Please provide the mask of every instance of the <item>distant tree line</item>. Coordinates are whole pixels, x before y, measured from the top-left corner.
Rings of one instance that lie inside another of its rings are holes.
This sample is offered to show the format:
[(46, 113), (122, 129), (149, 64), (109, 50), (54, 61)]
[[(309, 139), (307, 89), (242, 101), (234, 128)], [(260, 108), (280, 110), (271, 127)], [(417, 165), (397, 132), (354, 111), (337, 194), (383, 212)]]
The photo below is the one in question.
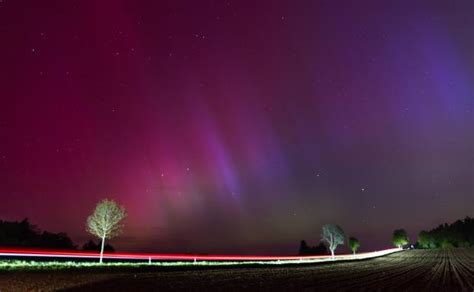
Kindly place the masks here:
[[(82, 250), (89, 251), (99, 251), (101, 250), (101, 246), (100, 243), (96, 243), (92, 240), (89, 240), (88, 242), (83, 245)], [(115, 252), (115, 249), (109, 244), (105, 244), (104, 247), (104, 251), (111, 252)]]
[(429, 231), (421, 231), (418, 236), (417, 246), (420, 248), (438, 248), (461, 247), (470, 247), (474, 246), (474, 219), (467, 217), (463, 220), (458, 220), (451, 224), (442, 224), (435, 228)]
[(300, 242), (299, 255), (324, 255), (328, 253), (328, 250), (324, 243), (320, 242), (317, 246), (309, 246), (304, 239)]
[[(55, 233), (44, 231), (29, 222), (28, 218), (26, 218), (21, 221), (4, 221), (0, 220), (0, 247), (15, 247), (40, 248), (70, 250), (77, 250), (78, 248), (67, 234), (63, 232)], [(100, 245), (91, 240), (82, 246), (82, 250), (97, 251), (101, 249)], [(113, 252), (114, 248), (107, 243), (104, 248), (105, 251)]]
[(42, 231), (34, 225), (31, 224), (27, 218), (19, 222), (15, 221), (11, 222), (7, 221), (0, 221), (0, 246), (7, 247), (21, 247), (40, 248), (63, 249), (77, 249), (77, 247), (68, 236), (66, 233), (53, 233), (46, 231)]

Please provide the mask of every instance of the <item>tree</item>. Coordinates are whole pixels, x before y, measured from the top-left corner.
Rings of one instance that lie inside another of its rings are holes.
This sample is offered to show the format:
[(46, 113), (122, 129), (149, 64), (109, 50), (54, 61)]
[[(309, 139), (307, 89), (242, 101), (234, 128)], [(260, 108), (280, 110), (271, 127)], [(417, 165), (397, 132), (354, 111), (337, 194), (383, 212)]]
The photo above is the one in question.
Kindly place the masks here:
[[(82, 250), (87, 251), (100, 251), (101, 247), (100, 241), (97, 245), (93, 240), (90, 240), (84, 244), (82, 248)], [(115, 250), (112, 245), (108, 244), (105, 244), (104, 248), (104, 252), (115, 252)]]
[(54, 233), (46, 231), (43, 231), (35, 225), (31, 224), (27, 218), (19, 222), (17, 221), (0, 221), (0, 246), (5, 247), (30, 247), (37, 248), (60, 249), (75, 249), (77, 248), (67, 234), (62, 232), (58, 233)]
[(409, 242), (408, 236), (406, 231), (403, 229), (398, 229), (393, 232), (393, 244), (397, 247), (401, 249), (403, 245), (408, 244)]
[(474, 219), (467, 217), (463, 220), (458, 220), (450, 224), (444, 223), (435, 228), (428, 231), (423, 231), (419, 233), (418, 238), (418, 244), (421, 248), (460, 247), (465, 247), (474, 246)]
[(430, 233), (426, 231), (421, 231), (418, 236), (418, 243), (421, 248), (434, 248), (435, 246), (433, 240), (433, 239)]
[(360, 243), (358, 239), (354, 237), (350, 237), (348, 243), (351, 250), (352, 250), (354, 255), (355, 255), (356, 252), (360, 246)]
[(53, 233), (45, 231), (43, 231), (39, 237), (38, 235), (38, 241), (36, 245), (36, 246), (41, 247), (47, 248), (62, 249), (75, 249), (77, 248), (67, 234), (62, 232), (58, 233)]
[(322, 239), (327, 242), (329, 248), (331, 252), (331, 255), (333, 259), (335, 258), (334, 253), (335, 250), (339, 244), (343, 244), (345, 239), (345, 235), (344, 232), (341, 227), (337, 225), (328, 224), (323, 226), (322, 231), (323, 231), (322, 235)]
[(308, 246), (308, 245), (305, 240), (302, 240), (300, 244), (299, 255), (322, 255), (327, 254), (327, 247), (322, 243), (320, 243), (316, 246)]
[(103, 261), (103, 256), (105, 240), (112, 238), (120, 234), (122, 230), (122, 226), (121, 221), (126, 217), (126, 213), (124, 208), (120, 206), (113, 200), (104, 199), (98, 203), (92, 215), (87, 218), (87, 231), (92, 234), (100, 238), (101, 240), (100, 259), (100, 263), (104, 262)]
[(308, 251), (310, 248), (307, 244), (305, 240), (303, 240), (300, 242), (299, 255), (306, 255)]

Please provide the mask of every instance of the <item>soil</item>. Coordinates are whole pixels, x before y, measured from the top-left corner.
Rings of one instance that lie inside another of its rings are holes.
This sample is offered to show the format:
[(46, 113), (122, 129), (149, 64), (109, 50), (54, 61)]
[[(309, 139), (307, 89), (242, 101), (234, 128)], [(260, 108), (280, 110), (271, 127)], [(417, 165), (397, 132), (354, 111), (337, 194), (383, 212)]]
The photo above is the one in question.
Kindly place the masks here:
[(0, 274), (0, 291), (151, 291), (173, 291), (177, 290), (196, 291), (239, 291), (243, 290), (258, 291), (451, 291), (474, 291), (474, 249), (449, 249), (447, 250), (411, 250), (369, 260), (296, 266), (280, 266), (223, 268), (180, 270), (162, 270), (153, 271), (147, 270), (103, 272), (77, 271), (14, 272)]

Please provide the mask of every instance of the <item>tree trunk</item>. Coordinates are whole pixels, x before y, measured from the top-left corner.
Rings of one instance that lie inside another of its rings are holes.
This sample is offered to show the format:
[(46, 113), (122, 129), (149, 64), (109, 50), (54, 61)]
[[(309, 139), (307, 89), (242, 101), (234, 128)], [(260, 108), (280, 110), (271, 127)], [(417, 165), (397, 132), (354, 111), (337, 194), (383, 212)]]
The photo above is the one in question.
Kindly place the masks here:
[(334, 251), (335, 250), (331, 249), (331, 255), (332, 259), (335, 259)]
[(353, 253), (354, 257), (356, 253), (354, 249)]
[(100, 262), (102, 265), (103, 261), (103, 256), (105, 241), (105, 235), (104, 237), (103, 235), (101, 245), (100, 258)]

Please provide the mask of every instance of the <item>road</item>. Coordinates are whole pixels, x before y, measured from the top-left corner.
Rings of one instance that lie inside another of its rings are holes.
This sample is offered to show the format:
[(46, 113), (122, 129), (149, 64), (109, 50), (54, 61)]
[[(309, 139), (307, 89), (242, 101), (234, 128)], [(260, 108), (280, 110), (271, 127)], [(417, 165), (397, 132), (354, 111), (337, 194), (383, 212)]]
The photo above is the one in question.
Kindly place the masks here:
[[(236, 255), (183, 254), (129, 253), (122, 253), (118, 252), (110, 253), (104, 253), (104, 260), (120, 261), (122, 262), (131, 261), (138, 262), (142, 261), (146, 262), (153, 261), (192, 261), (233, 262), (237, 261), (242, 262), (262, 261), (266, 262), (293, 261), (297, 262), (304, 261), (320, 262), (338, 260), (347, 260), (371, 258), (381, 256), (400, 251), (397, 247), (378, 251), (359, 253), (355, 255), (349, 254), (336, 255), (333, 259), (330, 255), (302, 256), (282, 256)], [(0, 249), (0, 259), (7, 259), (11, 258), (20, 259), (25, 258), (32, 259), (30, 258), (45, 260), (55, 260), (59, 259), (76, 261), (98, 259), (100, 254), (96, 252), (49, 250), (19, 249)]]
[(474, 249), (451, 249), (449, 250), (412, 250), (367, 260), (294, 266), (278, 266), (243, 268), (215, 268), (203, 270), (159, 271), (133, 271), (108, 273), (104, 272), (94, 273), (84, 271), (64, 272), (20, 273), (0, 274), (0, 286), (6, 290), (15, 286), (19, 290), (40, 290), (46, 291), (63, 288), (63, 291), (178, 291), (188, 290), (199, 291), (241, 291), (242, 289), (268, 291), (395, 291), (474, 291)]

